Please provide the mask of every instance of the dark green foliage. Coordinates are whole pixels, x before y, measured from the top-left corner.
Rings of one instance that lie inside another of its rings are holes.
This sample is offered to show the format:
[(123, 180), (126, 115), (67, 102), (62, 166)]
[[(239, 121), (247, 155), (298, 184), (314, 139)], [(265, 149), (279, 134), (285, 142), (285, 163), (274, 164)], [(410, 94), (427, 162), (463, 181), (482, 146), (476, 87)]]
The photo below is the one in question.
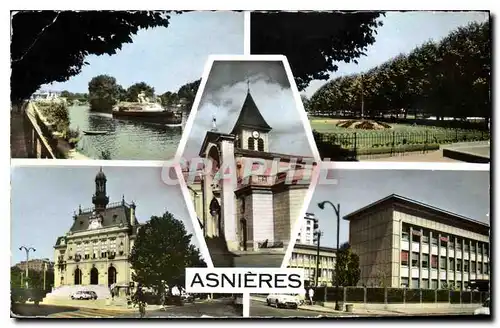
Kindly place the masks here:
[(139, 229), (138, 235), (129, 259), (134, 272), (134, 281), (140, 282), (147, 286), (158, 287), (162, 279), (169, 284), (179, 284), (184, 285), (185, 271), (186, 267), (205, 267), (206, 265), (201, 257), (198, 249), (191, 244), (192, 235), (188, 234), (182, 221), (178, 220), (171, 213), (167, 212), (160, 217), (155, 216)]
[[(140, 82), (132, 85), (127, 89), (126, 94), (126, 100), (130, 102), (137, 102), (138, 100), (138, 95), (140, 92), (144, 92), (146, 97), (148, 97), (151, 101), (154, 96), (154, 88), (150, 86), (144, 82)], [(120, 98), (120, 96), (118, 93), (117, 97)]]
[[(25, 288), (24, 272), (26, 271), (21, 271), (18, 267), (14, 266), (10, 269), (11, 281), (11, 288)], [(29, 288), (39, 289), (43, 289), (43, 271), (38, 271), (30, 270), (28, 276), (28, 280)], [(45, 279), (46, 279), (45, 284), (46, 289), (50, 289), (50, 287), (54, 285), (54, 272), (47, 269)], [(23, 277), (23, 284), (21, 287), (21, 274)]]
[(115, 78), (107, 75), (100, 75), (95, 77), (90, 81), (88, 86), (89, 94), (89, 98), (90, 108), (92, 111), (107, 112), (111, 112), (113, 106), (117, 103), (119, 95), (120, 90)]
[(289, 62), (299, 90), (305, 89), (311, 81), (316, 79), (325, 80), (329, 78), (329, 73), (337, 70), (336, 62), (353, 62), (357, 63), (357, 59), (364, 55), (367, 47), (375, 42), (376, 28), (382, 25), (378, 19), (382, 13), (376, 12), (265, 12), (260, 13), (252, 13), (250, 26), (251, 32), (251, 54), (281, 54), (286, 56)]
[(360, 278), (359, 259), (358, 255), (354, 254), (349, 244), (347, 243), (343, 243), (337, 253), (335, 268), (335, 272), (333, 281), (333, 285), (337, 286), (356, 286)]
[(22, 11), (12, 14), (11, 65), (12, 70), (11, 79), (11, 100), (16, 102), (27, 98), (44, 84), (67, 81), (71, 77), (80, 73), (83, 66), (87, 64), (84, 59), (89, 55), (112, 55), (122, 48), (123, 43), (132, 43), (132, 37), (141, 29), (156, 27), (167, 27), (169, 23), (169, 16), (167, 11)]
[(458, 28), (439, 42), (428, 42), (416, 48), (408, 54), (402, 54), (364, 73), (339, 77), (325, 84), (310, 98), (310, 112), (319, 111), (334, 114), (350, 111), (361, 117), (362, 100), (364, 104), (364, 115), (372, 117), (383, 115), (401, 116), (405, 118), (409, 114), (422, 116), (431, 115), (441, 118), (445, 116), (459, 118), (472, 117), (484, 117), (488, 123), (491, 113), (491, 99), (490, 95), (491, 73), (491, 43), (489, 22), (479, 24), (474, 23)]
[(201, 79), (186, 84), (180, 87), (177, 93), (178, 98), (183, 99), (184, 103), (184, 107), (186, 111), (190, 110), (194, 102), (195, 97), (201, 81)]

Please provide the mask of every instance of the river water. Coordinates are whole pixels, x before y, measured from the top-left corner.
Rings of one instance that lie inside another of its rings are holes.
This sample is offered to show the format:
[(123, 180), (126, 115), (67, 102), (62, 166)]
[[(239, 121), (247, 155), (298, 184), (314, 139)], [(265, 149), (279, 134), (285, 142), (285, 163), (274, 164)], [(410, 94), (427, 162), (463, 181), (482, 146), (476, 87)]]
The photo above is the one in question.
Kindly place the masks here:
[(85, 135), (81, 133), (81, 139), (77, 146), (78, 151), (89, 158), (96, 159), (109, 159), (103, 157), (106, 153), (110, 159), (117, 160), (168, 160), (173, 158), (177, 149), (181, 137), (182, 131), (182, 127), (170, 127), (163, 125), (113, 119), (111, 114), (90, 112), (88, 106), (69, 106), (70, 126), (74, 129), (78, 128), (81, 132), (86, 130), (99, 131), (104, 130), (109, 132), (105, 135)]

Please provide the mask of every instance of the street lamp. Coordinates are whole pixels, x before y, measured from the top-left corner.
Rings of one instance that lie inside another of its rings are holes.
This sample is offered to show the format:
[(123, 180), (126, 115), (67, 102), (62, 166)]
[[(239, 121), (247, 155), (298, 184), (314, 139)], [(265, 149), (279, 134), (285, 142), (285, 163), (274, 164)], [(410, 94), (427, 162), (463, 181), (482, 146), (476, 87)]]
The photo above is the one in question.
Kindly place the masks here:
[[(337, 237), (336, 258), (336, 264), (338, 259), (339, 241), (339, 234), (340, 228), (339, 230), (340, 222), (340, 204), (334, 205), (332, 202), (328, 201), (324, 201), (319, 203), (318, 202), (318, 206), (321, 210), (325, 209), (325, 205), (328, 204), (334, 209), (337, 219)], [(337, 294), (336, 301), (335, 309), (340, 311), (340, 306), (338, 300), (338, 293), (339, 289), (338, 282), (338, 272), (334, 272), (336, 273), (335, 283), (336, 281), (336, 290)]]
[(315, 229), (314, 236), (314, 242), (316, 243), (317, 247), (316, 267), (315, 276), (315, 286), (318, 287), (319, 285), (319, 272), (320, 249), (321, 237), (324, 233), (320, 230), (318, 230), (319, 224), (318, 226), (318, 221), (319, 220), (315, 219), (314, 226), (314, 231)]
[(28, 288), (28, 280), (29, 268), (28, 270), (29, 262), (29, 252), (31, 251), (35, 252), (36, 250), (36, 249), (32, 247), (28, 247), (23, 245), (24, 246), (19, 247), (19, 249), (20, 251), (25, 250), (26, 254), (26, 265), (25, 272), (26, 288)]

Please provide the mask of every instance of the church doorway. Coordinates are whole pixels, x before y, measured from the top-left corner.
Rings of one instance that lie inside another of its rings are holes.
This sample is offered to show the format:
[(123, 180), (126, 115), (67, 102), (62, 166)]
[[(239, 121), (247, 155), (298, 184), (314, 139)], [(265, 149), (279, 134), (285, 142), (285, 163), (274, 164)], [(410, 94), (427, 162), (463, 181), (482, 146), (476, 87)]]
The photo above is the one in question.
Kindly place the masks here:
[(241, 219), (240, 224), (240, 241), (242, 249), (242, 250), (246, 251), (247, 249), (247, 224), (246, 219)]
[(74, 285), (81, 285), (82, 283), (82, 271), (78, 268), (76, 268), (74, 272)]
[(108, 270), (108, 286), (112, 286), (111, 285), (116, 283), (117, 277), (117, 273), (116, 269), (112, 266), (110, 266)]
[(94, 267), (90, 270), (90, 284), (93, 285), (98, 285), (99, 279), (98, 280), (99, 276), (98, 269)]

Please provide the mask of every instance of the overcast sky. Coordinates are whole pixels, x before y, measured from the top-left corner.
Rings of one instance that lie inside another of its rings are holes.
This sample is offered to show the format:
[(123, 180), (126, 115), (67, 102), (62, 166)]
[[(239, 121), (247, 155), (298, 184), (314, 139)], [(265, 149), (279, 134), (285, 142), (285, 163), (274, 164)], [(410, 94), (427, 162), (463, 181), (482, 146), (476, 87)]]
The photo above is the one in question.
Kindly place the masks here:
[(350, 170), (340, 169), (330, 173), (329, 177), (337, 179), (338, 183), (334, 185), (317, 185), (307, 212), (315, 213), (319, 221), (319, 225), (324, 234), (321, 240), (323, 246), (336, 247), (336, 218), (334, 210), (328, 205), (324, 210), (320, 210), (317, 204), (322, 201), (328, 200), (335, 204), (340, 203), (341, 220), (340, 243), (348, 241), (349, 223), (341, 218), (363, 207), (392, 194), (396, 194), (482, 222), (489, 222), (488, 214), (490, 210), (489, 191), (489, 171), (447, 171), (407, 170)]
[(250, 92), (256, 104), (267, 123), (271, 126), (269, 146), (271, 152), (275, 152), (307, 156), (312, 156), (312, 152), (305, 136), (304, 126), (300, 119), (299, 110), (295, 102), (284, 67), (281, 61), (268, 61), (264, 62), (254, 61), (232, 61), (224, 62), (214, 62), (201, 98), (200, 106), (195, 117), (193, 127), (190, 132), (184, 153), (185, 158), (197, 157), (206, 132), (212, 128), (212, 118), (215, 114), (218, 129), (222, 133), (230, 133), (238, 117), (247, 93), (249, 83)]
[[(37, 249), (32, 258), (49, 258), (53, 260), (53, 248), (58, 236), (63, 236), (71, 227), (73, 220), (73, 213), (78, 210), (79, 203), (84, 209), (92, 206), (92, 196), (95, 191), (95, 176), (100, 167), (91, 166), (83, 167), (51, 167), (35, 166), (33, 167), (17, 167), (11, 170), (11, 263), (13, 264), (25, 259), (25, 253), (18, 250), (21, 245), (30, 246)], [(153, 215), (160, 216), (166, 211), (171, 212), (178, 219), (183, 221), (188, 232), (193, 234), (192, 243), (199, 247), (180, 187), (166, 185), (161, 178), (161, 167), (104, 167), (103, 170), (107, 178), (107, 192), (110, 202), (120, 202), (123, 194), (127, 203), (134, 201), (137, 205), (136, 214), (139, 222), (143, 223)]]
[[(358, 64), (341, 62), (337, 63), (338, 67), (338, 71), (331, 74), (331, 78), (333, 79), (341, 76), (364, 72), (385, 62), (401, 53), (409, 53), (416, 47), (430, 40), (439, 41), (445, 37), (452, 31), (461, 26), (465, 26), (471, 22), (483, 22), (489, 19), (488, 13), (475, 11), (461, 12), (445, 12), (418, 11), (414, 12), (388, 12), (385, 17), (379, 19), (383, 22), (383, 26), (377, 28), (377, 33), (375, 36), (375, 43), (367, 47), (366, 55), (358, 59)], [(313, 80), (304, 92), (308, 97), (312, 96), (327, 80)]]

